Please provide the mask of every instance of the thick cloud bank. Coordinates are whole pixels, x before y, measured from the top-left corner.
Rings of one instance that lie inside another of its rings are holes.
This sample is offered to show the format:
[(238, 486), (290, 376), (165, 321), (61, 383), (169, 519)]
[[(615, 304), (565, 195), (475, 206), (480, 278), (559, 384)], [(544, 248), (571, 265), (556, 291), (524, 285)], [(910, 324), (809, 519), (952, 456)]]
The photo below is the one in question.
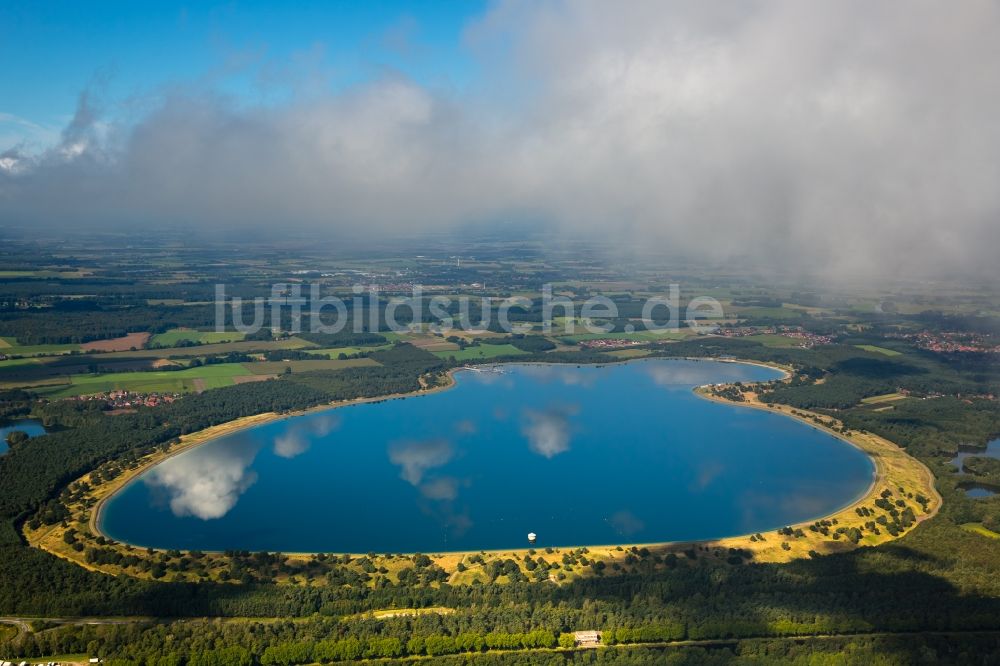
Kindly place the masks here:
[(424, 88), (405, 80), (385, 78), (342, 92), (263, 107), (239, 105), (209, 92), (172, 92), (136, 120), (106, 126), (86, 95), (59, 145), (38, 156), (0, 147), (0, 224), (67, 226), (166, 222), (233, 227), (301, 226), (336, 233), (362, 228), (384, 234), (437, 230), (475, 221), (531, 217), (548, 223), (554, 231), (612, 237), (717, 258), (749, 254), (765, 262), (832, 274), (913, 271), (996, 271), (995, 248), (1000, 246), (1000, 4), (991, 0), (945, 3), (927, 0), (816, 2), (761, 0), (714, 3), (657, 0), (617, 3), (568, 0), (561, 2), (500, 2), (466, 31), (466, 44), (479, 65), (477, 82), (457, 93)]

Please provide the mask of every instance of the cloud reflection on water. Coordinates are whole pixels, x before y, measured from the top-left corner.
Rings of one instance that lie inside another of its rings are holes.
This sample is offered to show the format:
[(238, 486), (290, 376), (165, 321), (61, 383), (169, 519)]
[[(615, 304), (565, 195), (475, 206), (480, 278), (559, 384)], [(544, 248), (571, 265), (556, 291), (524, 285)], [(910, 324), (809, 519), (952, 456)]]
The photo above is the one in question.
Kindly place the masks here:
[(446, 476), (427, 481), (419, 487), (421, 494), (428, 499), (437, 500), (453, 501), (457, 498), (460, 481), (454, 477)]
[(447, 475), (428, 477), (430, 471), (444, 466), (454, 458), (456, 453), (450, 441), (440, 438), (432, 440), (395, 442), (389, 446), (389, 457), (391, 462), (400, 467), (400, 477), (415, 487), (421, 495), (417, 504), (421, 511), (435, 520), (449, 536), (459, 538), (474, 525), (467, 507), (459, 511), (455, 505), (460, 488), (469, 486), (471, 482), (467, 479), (462, 479)]
[(693, 492), (697, 492), (702, 491), (709, 487), (716, 479), (726, 471), (726, 466), (719, 461), (715, 460), (709, 460), (697, 465), (696, 470), (696, 474), (688, 488)]
[(681, 364), (644, 364), (644, 368), (655, 384), (664, 388), (689, 387), (705, 383), (706, 373), (701, 368), (685, 366)]
[(740, 363), (726, 363), (721, 378), (718, 365), (707, 367), (703, 366), (700, 362), (692, 361), (691, 365), (678, 363), (648, 363), (641, 366), (657, 385), (665, 388), (692, 387), (704, 384), (709, 381), (742, 382), (753, 381), (759, 371), (759, 367)]
[(230, 445), (205, 447), (167, 460), (152, 469), (142, 480), (155, 492), (164, 493), (172, 514), (178, 517), (192, 516), (205, 520), (218, 519), (225, 515), (234, 507), (242, 493), (256, 482), (258, 474), (249, 468), (260, 448), (240, 439)]
[(511, 377), (504, 373), (467, 371), (463, 375), (463, 380), (471, 381), (476, 383), (506, 388), (513, 388), (515, 384)]
[(787, 523), (799, 522), (807, 517), (820, 515), (829, 510), (828, 496), (825, 488), (820, 488), (821, 484), (813, 483), (810, 489), (799, 488), (767, 495), (762, 491), (748, 491), (741, 494), (736, 504), (740, 510), (740, 531), (749, 531), (756, 525), (760, 525), (767, 517), (777, 512), (788, 516)]
[(620, 510), (610, 517), (609, 522), (616, 532), (624, 536), (629, 537), (641, 532), (645, 527), (645, 523), (633, 513), (627, 510)]
[(470, 419), (456, 421), (454, 428), (457, 433), (469, 435), (470, 434), (474, 434), (479, 430), (476, 422)]
[(391, 462), (401, 468), (400, 477), (417, 487), (428, 470), (447, 464), (454, 457), (454, 449), (449, 441), (442, 438), (420, 441), (402, 441), (391, 444), (389, 448), (389, 458)]
[(275, 455), (288, 459), (293, 458), (305, 452), (310, 446), (313, 439), (324, 437), (339, 428), (342, 422), (338, 415), (327, 414), (304, 419), (302, 423), (296, 424), (293, 420), (287, 430), (275, 438), (273, 448)]
[(588, 388), (596, 384), (599, 377), (599, 368), (587, 368), (583, 371), (579, 368), (556, 365), (537, 364), (523, 365), (518, 369), (524, 374), (543, 383), (559, 383), (565, 386), (578, 386)]
[(579, 406), (575, 405), (550, 407), (543, 411), (527, 409), (523, 411), (521, 432), (528, 440), (530, 449), (538, 454), (550, 459), (570, 449), (570, 443), (572, 428), (569, 417), (579, 413)]

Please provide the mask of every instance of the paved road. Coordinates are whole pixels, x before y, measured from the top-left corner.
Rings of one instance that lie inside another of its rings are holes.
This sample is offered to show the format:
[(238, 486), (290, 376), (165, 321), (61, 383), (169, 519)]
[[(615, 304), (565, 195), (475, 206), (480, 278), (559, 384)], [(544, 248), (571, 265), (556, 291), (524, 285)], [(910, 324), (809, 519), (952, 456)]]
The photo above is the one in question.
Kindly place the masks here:
[(100, 625), (115, 625), (132, 623), (151, 619), (142, 617), (128, 618), (111, 618), (89, 617), (68, 618), (44, 617), (22, 617), (0, 616), (0, 624), (14, 625), (18, 630), (19, 634), (23, 634), (33, 632), (30, 623), (36, 621), (57, 624)]
[(25, 619), (18, 618), (0, 617), (0, 623), (5, 624), (10, 624), (15, 625), (18, 630), (19, 634), (27, 633), (30, 632), (30, 627)]

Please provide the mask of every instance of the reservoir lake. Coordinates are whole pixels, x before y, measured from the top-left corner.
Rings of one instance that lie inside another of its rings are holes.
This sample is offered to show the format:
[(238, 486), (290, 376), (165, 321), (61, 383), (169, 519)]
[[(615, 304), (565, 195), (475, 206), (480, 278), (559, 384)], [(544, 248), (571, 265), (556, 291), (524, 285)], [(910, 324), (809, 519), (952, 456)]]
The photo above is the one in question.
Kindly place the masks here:
[(769, 380), (781, 376), (775, 369), (746, 364), (687, 360), (644, 360), (604, 366), (504, 365), (497, 371), (460, 371), (453, 388), (431, 394), (312, 412), (242, 430), (173, 456), (136, 477), (105, 503), (99, 517), (102, 532), (122, 542), (159, 548), (301, 552), (420, 552), (471, 551), (528, 547), (527, 533), (537, 533), (537, 547), (712, 539), (768, 530), (830, 514), (865, 493), (874, 478), (874, 464), (863, 452), (834, 436), (782, 415), (707, 400), (694, 394), (691, 388), (708, 383)]

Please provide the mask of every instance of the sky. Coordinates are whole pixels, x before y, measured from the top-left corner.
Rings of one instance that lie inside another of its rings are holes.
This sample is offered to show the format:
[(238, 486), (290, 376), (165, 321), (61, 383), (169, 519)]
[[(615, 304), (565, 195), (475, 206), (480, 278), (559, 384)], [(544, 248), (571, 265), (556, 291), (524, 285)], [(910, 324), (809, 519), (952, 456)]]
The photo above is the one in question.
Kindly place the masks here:
[(475, 223), (522, 228), (526, 219), (557, 237), (578, 236), (716, 260), (738, 257), (819, 276), (1000, 275), (1000, 8), (997, 0), (882, 0), (744, 0), (707, 3), (690, 0), (494, 0), (489, 2), (143, 3), (3, 3), (0, 11), (0, 226), (27, 229), (167, 227), (230, 230), (295, 229), (328, 237), (448, 232)]
[[(173, 88), (198, 86), (233, 96), (248, 104), (287, 101), (291, 87), (314, 84), (337, 90), (393, 72), (427, 85), (456, 89), (472, 76), (473, 62), (462, 55), (461, 38), (464, 25), (486, 7), (482, 2), (355, 2), (333, 0), (326, 2), (297, 2), (294, 11), (281, 10), (282, 3), (246, 2), (220, 4), (164, 2), (101, 2), (3, 3), (0, 7), (0, 61), (8, 64), (0, 69), (0, 146), (6, 148), (21, 142), (37, 147), (55, 142), (74, 114), (79, 92), (93, 87), (110, 105), (104, 112), (128, 114), (130, 105), (155, 100)], [(283, 82), (290, 69), (298, 69), (299, 76), (321, 76), (323, 80)]]

